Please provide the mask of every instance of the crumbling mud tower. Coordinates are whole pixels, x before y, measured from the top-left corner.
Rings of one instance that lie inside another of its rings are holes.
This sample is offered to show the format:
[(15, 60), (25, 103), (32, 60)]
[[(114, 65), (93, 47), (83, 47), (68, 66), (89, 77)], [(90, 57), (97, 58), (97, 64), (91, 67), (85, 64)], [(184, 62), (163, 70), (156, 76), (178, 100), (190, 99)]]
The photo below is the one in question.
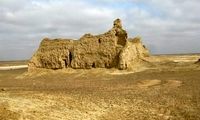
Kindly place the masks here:
[(79, 40), (65, 39), (54, 39), (44, 38), (41, 43), (38, 50), (36, 52), (32, 57), (28, 64), (29, 71), (35, 70), (36, 68), (57, 69), (61, 69), (70, 68), (78, 69), (101, 68), (111, 68), (126, 69), (133, 65), (133, 62), (135, 62), (139, 59), (143, 59), (145, 57), (149, 56), (149, 52), (142, 43), (139, 37), (128, 39), (127, 32), (123, 29), (122, 24), (120, 19), (116, 19), (113, 24), (113, 28), (107, 32), (103, 34), (97, 35), (86, 34), (82, 36)]

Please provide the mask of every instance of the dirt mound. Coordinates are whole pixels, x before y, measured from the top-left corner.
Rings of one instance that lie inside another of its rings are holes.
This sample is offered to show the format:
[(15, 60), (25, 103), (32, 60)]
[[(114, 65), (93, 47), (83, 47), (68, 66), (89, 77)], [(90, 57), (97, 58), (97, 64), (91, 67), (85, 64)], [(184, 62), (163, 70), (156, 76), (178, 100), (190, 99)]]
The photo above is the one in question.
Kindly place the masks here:
[(138, 87), (141, 88), (146, 88), (157, 85), (161, 84), (161, 80), (155, 80), (157, 79), (153, 80), (144, 80), (137, 84)]
[(132, 39), (128, 39), (127, 32), (123, 29), (122, 24), (120, 19), (116, 19), (113, 24), (113, 28), (107, 32), (103, 34), (97, 35), (86, 34), (82, 36), (79, 40), (63, 39), (54, 39), (52, 40), (48, 38), (43, 39), (38, 50), (37, 51), (30, 60), (28, 65), (29, 71), (33, 70), (36, 68), (59, 69), (68, 68), (80, 69), (101, 68), (113, 68), (126, 69), (130, 67), (132, 63), (135, 59), (140, 59), (144, 57), (149, 56), (149, 52), (146, 48), (142, 43), (139, 37), (134, 38)]
[(167, 83), (163, 85), (170, 87), (174, 87), (175, 88), (181, 86), (182, 82), (177, 80), (167, 80)]
[(146, 88), (160, 86), (168, 88), (176, 88), (182, 85), (182, 81), (176, 80), (167, 80), (163, 83), (161, 83), (161, 80), (154, 79), (152, 80), (143, 80), (139, 82), (136, 86), (140, 88)]

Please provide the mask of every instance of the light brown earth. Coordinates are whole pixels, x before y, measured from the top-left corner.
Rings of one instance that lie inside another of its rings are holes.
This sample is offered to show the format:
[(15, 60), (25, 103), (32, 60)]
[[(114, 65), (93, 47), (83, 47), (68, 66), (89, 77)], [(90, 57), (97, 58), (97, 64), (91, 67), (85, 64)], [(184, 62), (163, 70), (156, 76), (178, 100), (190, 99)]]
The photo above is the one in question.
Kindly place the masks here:
[(107, 69), (75, 70), (71, 69), (54, 71), (50, 70), (39, 70), (34, 73), (27, 73), (27, 69), (0, 71), (0, 120), (196, 120), (200, 119), (200, 64), (194, 64), (200, 57), (200, 55), (175, 55), (171, 56), (153, 56), (147, 59), (153, 64), (146, 68), (144, 67), (136, 72), (130, 71), (122, 71), (114, 69)]

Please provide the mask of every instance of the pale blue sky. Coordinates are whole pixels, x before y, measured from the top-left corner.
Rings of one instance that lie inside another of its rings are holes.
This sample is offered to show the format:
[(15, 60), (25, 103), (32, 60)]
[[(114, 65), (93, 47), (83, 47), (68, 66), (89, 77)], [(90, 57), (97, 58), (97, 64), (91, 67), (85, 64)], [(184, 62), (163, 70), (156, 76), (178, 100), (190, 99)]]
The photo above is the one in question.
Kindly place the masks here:
[(0, 60), (29, 59), (37, 49), (41, 40), (45, 37), (56, 38), (71, 38), (76, 39), (80, 37), (85, 33), (99, 34), (105, 32), (111, 28), (113, 20), (117, 18), (123, 19), (122, 20), (124, 28), (127, 30), (129, 37), (141, 36), (145, 45), (155, 54), (189, 53), (200, 53), (200, 15), (199, 17), (200, 6), (199, 8), (200, 0), (122, 0), (0, 0)]

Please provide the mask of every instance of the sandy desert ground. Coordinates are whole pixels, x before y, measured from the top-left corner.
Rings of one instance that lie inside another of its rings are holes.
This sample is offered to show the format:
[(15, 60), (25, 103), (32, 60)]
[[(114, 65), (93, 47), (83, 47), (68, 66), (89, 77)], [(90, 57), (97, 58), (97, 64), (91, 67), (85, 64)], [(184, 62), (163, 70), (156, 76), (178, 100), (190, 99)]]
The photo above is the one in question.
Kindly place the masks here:
[[(34, 73), (27, 73), (27, 69), (7, 70), (0, 71), (0, 120), (200, 120), (200, 64), (194, 64), (200, 57), (199, 53), (193, 55), (159, 55), (148, 58), (151, 63), (150, 67), (144, 68), (134, 73), (131, 71), (121, 71), (114, 69), (101, 69), (79, 70), (68, 69), (66, 70), (39, 70)], [(0, 66), (17, 65), (24, 65), (24, 62), (0, 62)]]

